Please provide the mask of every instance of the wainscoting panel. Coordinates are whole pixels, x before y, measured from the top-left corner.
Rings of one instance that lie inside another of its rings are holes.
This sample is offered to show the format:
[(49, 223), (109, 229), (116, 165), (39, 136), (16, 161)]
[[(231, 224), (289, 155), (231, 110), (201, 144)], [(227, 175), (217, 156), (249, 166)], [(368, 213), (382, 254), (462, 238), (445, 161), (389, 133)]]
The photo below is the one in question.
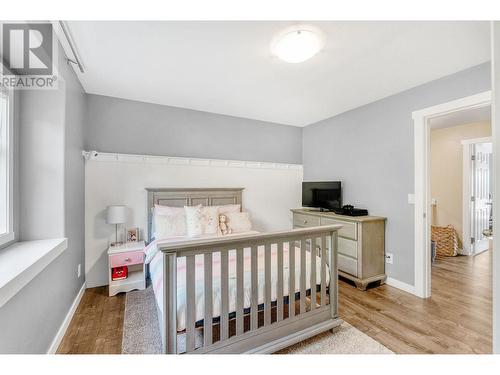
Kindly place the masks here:
[(262, 231), (288, 229), (292, 228), (292, 215), (288, 209), (301, 206), (301, 183), (303, 179), (302, 165), (244, 161), (185, 158), (158, 156), (113, 154), (92, 151), (84, 153), (87, 160), (85, 168), (86, 252), (85, 270), (88, 287), (106, 285), (108, 281), (107, 266), (107, 245), (114, 240), (115, 228), (105, 222), (106, 206), (114, 204), (125, 204), (129, 209), (128, 221), (121, 230), (124, 237), (124, 227), (138, 227), (143, 239), (147, 231), (147, 196), (145, 187), (199, 187), (204, 188), (243, 187), (243, 208), (250, 213), (255, 230)]

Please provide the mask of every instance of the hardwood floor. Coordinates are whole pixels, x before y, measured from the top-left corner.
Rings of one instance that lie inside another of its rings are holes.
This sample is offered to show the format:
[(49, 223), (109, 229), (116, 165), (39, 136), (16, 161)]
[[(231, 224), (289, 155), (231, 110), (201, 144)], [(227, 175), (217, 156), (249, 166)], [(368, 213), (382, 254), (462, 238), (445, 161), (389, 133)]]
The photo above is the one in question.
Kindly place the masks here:
[(84, 294), (75, 314), (58, 349), (57, 353), (62, 354), (121, 354), (123, 326), (125, 305), (125, 294), (121, 293), (113, 297), (109, 297), (107, 287), (87, 288)]
[(432, 297), (424, 300), (389, 286), (374, 288), (364, 292), (348, 287), (342, 282), (339, 292), (339, 305), (341, 318), (397, 353), (492, 353), (492, 295), (491, 250), (473, 257), (438, 258), (432, 268)]
[[(491, 250), (474, 257), (439, 258), (432, 267), (432, 297), (424, 300), (395, 288), (386, 285), (363, 292), (343, 281), (339, 281), (339, 305), (341, 318), (384, 345), (396, 353), (491, 353), (492, 347)], [(57, 353), (102, 353), (111, 354), (120, 353), (121, 347), (125, 300), (124, 293), (114, 297), (108, 297), (106, 287), (87, 289), (59, 348)]]

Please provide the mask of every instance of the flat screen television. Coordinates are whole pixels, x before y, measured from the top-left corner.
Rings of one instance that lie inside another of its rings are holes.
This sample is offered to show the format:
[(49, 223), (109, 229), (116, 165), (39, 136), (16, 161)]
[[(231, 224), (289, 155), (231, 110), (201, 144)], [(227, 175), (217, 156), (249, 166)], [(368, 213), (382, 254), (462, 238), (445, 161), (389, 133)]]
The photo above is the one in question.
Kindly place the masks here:
[(332, 210), (342, 208), (342, 198), (341, 181), (321, 181), (319, 182), (302, 182), (302, 206), (318, 208), (325, 210)]

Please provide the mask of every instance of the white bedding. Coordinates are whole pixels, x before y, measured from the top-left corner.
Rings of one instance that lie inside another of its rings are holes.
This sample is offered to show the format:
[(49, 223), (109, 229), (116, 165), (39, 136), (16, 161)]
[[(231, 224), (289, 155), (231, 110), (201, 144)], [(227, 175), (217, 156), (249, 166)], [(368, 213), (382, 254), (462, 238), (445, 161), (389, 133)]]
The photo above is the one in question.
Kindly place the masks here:
[[(153, 241), (146, 249), (146, 262), (150, 262), (150, 273), (156, 300), (161, 312), (163, 308), (163, 268), (161, 252), (157, 251), (158, 245), (181, 240), (186, 237), (175, 237), (167, 240)], [(177, 259), (177, 331), (183, 331), (186, 326), (186, 266), (185, 257)], [(204, 316), (204, 261), (203, 254), (195, 257), (195, 267), (196, 321), (202, 320)], [(220, 271), (220, 253), (214, 253), (213, 260), (213, 317), (219, 317), (221, 308)], [(233, 313), (236, 309), (236, 251), (229, 251), (229, 311)], [(250, 307), (251, 301), (251, 275), (250, 271), (251, 253), (250, 248), (244, 248), (244, 308)], [(264, 303), (264, 247), (260, 246), (258, 250), (258, 304)], [(276, 301), (277, 261), (277, 245), (271, 245), (271, 290), (272, 300)], [(283, 245), (284, 281), (284, 296), (288, 296), (289, 290), (289, 269), (288, 242)], [(300, 292), (300, 248), (295, 248), (295, 292)], [(311, 253), (306, 251), (306, 289), (310, 289), (310, 271)], [(321, 285), (321, 259), (316, 256), (316, 284)], [(329, 282), (329, 273), (327, 265), (327, 274), (326, 286)], [(209, 235), (202, 238), (212, 238), (218, 235)], [(256, 232), (249, 232), (245, 234), (258, 233)]]

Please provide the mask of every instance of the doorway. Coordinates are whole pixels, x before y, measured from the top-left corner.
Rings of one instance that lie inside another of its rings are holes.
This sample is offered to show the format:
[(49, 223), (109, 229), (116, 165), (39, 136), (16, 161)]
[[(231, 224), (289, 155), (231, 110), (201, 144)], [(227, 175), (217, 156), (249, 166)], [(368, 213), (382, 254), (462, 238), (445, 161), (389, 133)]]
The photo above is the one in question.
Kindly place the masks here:
[(491, 91), (481, 93), (413, 112), (415, 144), (415, 167), (415, 190), (413, 199), (415, 206), (415, 294), (423, 299), (431, 296), (431, 232), (430, 228), (431, 220), (431, 210), (430, 167), (430, 143), (431, 121), (440, 117), (459, 113), (461, 111), (478, 109), (491, 106)]
[[(431, 195), (431, 207), (430, 214), (433, 261), (437, 252), (439, 262), (442, 257), (465, 256), (474, 256), (490, 248), (490, 232), (492, 199), (490, 174), (492, 153), (491, 134), (491, 107), (487, 106), (479, 108), (462, 110), (452, 114), (437, 117), (430, 120), (430, 171), (429, 180)], [(453, 265), (453, 260), (448, 260), (449, 265)]]

